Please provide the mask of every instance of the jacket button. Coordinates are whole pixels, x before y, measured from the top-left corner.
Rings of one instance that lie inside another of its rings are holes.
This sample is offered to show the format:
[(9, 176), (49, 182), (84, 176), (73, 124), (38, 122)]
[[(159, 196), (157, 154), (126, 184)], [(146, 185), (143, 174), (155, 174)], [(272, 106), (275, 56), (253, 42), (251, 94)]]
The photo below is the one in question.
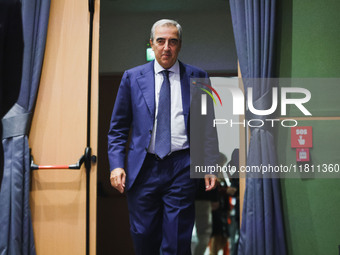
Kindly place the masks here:
[(149, 133), (152, 134), (152, 130), (149, 130)]

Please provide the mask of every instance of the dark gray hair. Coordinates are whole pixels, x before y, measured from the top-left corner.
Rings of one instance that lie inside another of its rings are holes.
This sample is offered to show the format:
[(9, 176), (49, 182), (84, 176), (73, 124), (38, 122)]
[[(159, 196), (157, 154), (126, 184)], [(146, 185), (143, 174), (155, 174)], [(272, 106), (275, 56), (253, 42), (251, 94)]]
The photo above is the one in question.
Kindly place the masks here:
[(154, 39), (155, 28), (158, 26), (175, 26), (177, 28), (178, 32), (178, 35), (181, 42), (182, 38), (182, 28), (180, 24), (177, 21), (168, 19), (162, 19), (154, 23), (151, 29), (150, 40), (153, 41)]

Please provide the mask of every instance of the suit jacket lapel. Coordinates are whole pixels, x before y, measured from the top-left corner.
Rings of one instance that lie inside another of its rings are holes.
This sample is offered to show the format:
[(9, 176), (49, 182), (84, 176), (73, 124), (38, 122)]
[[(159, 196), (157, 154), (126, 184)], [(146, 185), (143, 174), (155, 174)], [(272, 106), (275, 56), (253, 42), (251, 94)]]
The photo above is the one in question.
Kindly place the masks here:
[(194, 77), (193, 76), (193, 73), (188, 71), (184, 64), (183, 65), (180, 61), (180, 71), (181, 87), (182, 97), (183, 113), (185, 122), (185, 126), (188, 133), (189, 132), (188, 127), (188, 122), (190, 107), (191, 98), (190, 87), (190, 78)]
[[(154, 122), (155, 116), (155, 88), (154, 65), (154, 60), (141, 71), (140, 75), (137, 79), (138, 85), (142, 93), (149, 111), (150, 116)], [(183, 63), (179, 62), (180, 64), (180, 76), (181, 82), (182, 102), (185, 125), (187, 132), (189, 132), (188, 127), (188, 123), (190, 108), (191, 97), (190, 88), (190, 80), (193, 76), (193, 73), (185, 67)]]
[(155, 114), (155, 88), (154, 67), (154, 63), (153, 61), (143, 69), (139, 77), (137, 77), (137, 81), (138, 85), (141, 90), (147, 106), (149, 111), (150, 116), (154, 122)]

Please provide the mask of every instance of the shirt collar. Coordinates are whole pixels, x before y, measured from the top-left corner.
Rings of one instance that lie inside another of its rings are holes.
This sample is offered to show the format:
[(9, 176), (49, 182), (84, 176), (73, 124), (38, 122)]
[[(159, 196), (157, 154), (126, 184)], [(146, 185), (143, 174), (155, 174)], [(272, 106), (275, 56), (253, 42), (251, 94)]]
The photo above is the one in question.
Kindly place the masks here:
[[(179, 74), (179, 63), (177, 59), (175, 63), (170, 69), (166, 69), (169, 71), (176, 74)], [(165, 70), (157, 61), (155, 58), (154, 64), (154, 68), (155, 74), (157, 74), (162, 71)]]

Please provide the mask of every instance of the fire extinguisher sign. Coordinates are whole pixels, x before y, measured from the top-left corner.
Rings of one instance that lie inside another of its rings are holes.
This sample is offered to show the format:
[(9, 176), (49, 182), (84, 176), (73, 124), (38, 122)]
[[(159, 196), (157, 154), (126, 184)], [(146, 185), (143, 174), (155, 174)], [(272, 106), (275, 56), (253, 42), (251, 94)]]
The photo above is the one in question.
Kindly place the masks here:
[(298, 126), (294, 127), (291, 127), (291, 147), (294, 148), (311, 148), (313, 147), (312, 130), (312, 126)]

